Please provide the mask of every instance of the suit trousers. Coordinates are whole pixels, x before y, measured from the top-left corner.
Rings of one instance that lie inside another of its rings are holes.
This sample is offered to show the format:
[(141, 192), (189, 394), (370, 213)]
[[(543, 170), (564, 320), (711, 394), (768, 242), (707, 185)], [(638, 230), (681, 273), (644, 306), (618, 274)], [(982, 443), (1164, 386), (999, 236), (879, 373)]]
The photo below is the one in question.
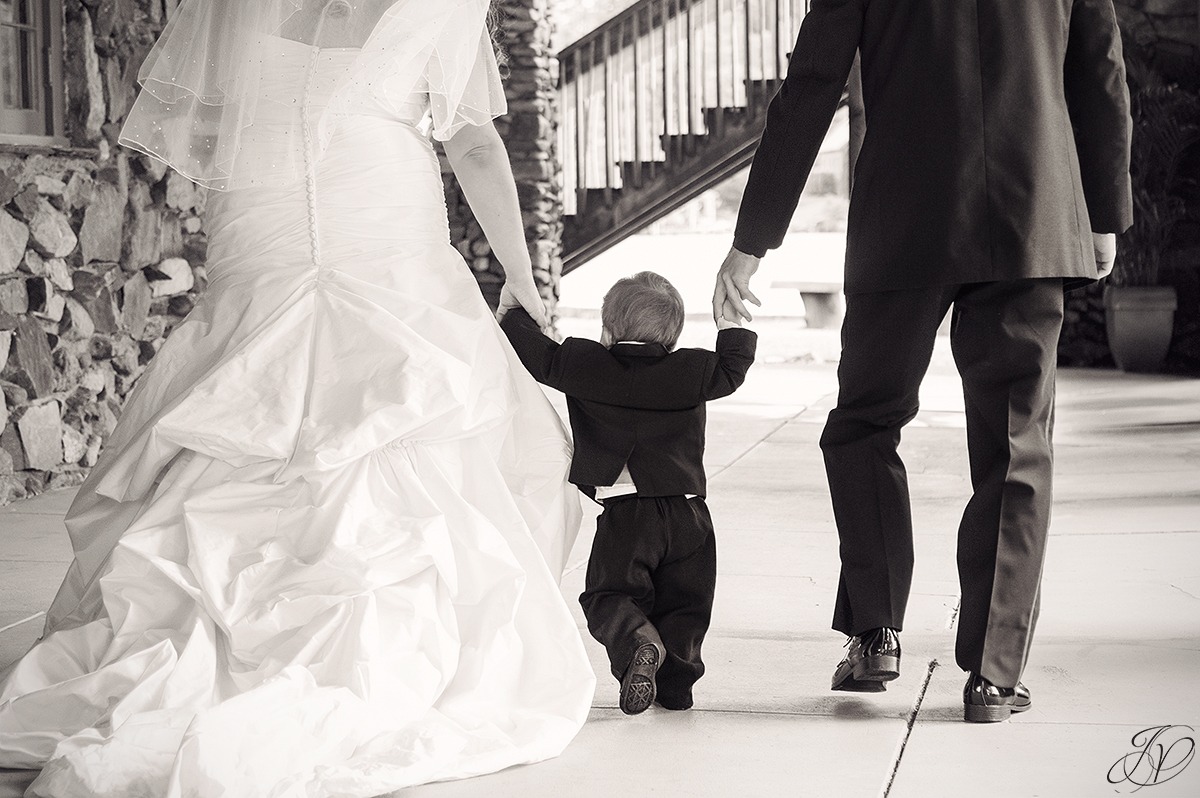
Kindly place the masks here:
[(647, 642), (660, 642), (666, 653), (657, 675), (658, 702), (669, 708), (684, 709), (692, 706), (692, 686), (705, 673), (700, 648), (710, 623), (716, 579), (716, 544), (710, 515), (703, 498), (630, 496), (607, 499), (600, 517), (585, 577), (585, 590), (579, 597), (591, 634), (606, 647), (613, 676), (621, 680), (638, 645)]
[(906, 470), (897, 450), (903, 428), (918, 413), (918, 391), (931, 359), (938, 327), (951, 307), (951, 348), (963, 385), (972, 493), (958, 529), (957, 556), (961, 595), (957, 624), (956, 659), (961, 669), (979, 673), (1001, 687), (1014, 687), (1022, 675), (1038, 612), (1039, 588), (1050, 517), (1052, 480), (1052, 435), (1057, 344), (1063, 316), (1062, 279), (1046, 278), (847, 295), (837, 406), (830, 414), (821, 439), (840, 542), (841, 572), (832, 628), (852, 636), (881, 626), (902, 629), (913, 569), (913, 533)]

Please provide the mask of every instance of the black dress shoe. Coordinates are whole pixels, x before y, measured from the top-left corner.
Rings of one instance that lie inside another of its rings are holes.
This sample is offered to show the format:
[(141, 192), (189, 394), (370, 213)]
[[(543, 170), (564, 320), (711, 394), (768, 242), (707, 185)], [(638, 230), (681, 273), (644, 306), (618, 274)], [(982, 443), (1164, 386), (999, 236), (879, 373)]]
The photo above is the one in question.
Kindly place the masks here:
[(1018, 683), (1015, 688), (1005, 688), (997, 686), (979, 674), (970, 673), (963, 692), (964, 720), (970, 722), (998, 722), (1008, 719), (1013, 712), (1021, 712), (1030, 708), (1032, 703), (1030, 691), (1022, 683)]
[[(887, 688), (883, 683), (898, 678), (901, 649), (897, 630), (884, 626), (850, 638), (846, 657), (839, 663), (831, 683), (831, 690), (858, 692), (881, 692)], [(871, 683), (879, 686), (870, 687)]]
[(654, 702), (656, 695), (656, 674), (662, 659), (662, 654), (656, 644), (646, 641), (638, 646), (621, 682), (619, 707), (625, 714), (634, 715), (642, 713)]

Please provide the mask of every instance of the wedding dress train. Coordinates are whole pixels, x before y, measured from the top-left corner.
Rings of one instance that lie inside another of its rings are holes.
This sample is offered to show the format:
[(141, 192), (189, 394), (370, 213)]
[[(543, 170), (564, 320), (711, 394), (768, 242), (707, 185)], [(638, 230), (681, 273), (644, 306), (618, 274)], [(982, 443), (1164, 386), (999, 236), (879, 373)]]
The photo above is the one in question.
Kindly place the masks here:
[[(340, 116), (319, 147), (304, 145), (303, 181), (212, 193), (207, 212), (209, 286), (194, 311), (171, 335), (127, 402), (121, 424), (67, 516), (76, 558), (49, 614), (46, 637), (10, 671), (0, 693), (0, 767), (43, 768), (31, 796), (368, 796), (427, 781), (468, 776), (558, 755), (586, 719), (595, 680), (557, 581), (579, 523), (578, 498), (566, 479), (570, 447), (559, 418), (501, 336), (468, 268), (450, 244), (439, 164), (421, 124), (429, 98), (417, 90), (399, 110), (365, 103)], [(242, 158), (290, 158), (298, 149), (281, 132), (303, 135), (356, 52), (273, 38), (274, 57), (291, 65), (261, 87), (273, 98), (244, 135)]]

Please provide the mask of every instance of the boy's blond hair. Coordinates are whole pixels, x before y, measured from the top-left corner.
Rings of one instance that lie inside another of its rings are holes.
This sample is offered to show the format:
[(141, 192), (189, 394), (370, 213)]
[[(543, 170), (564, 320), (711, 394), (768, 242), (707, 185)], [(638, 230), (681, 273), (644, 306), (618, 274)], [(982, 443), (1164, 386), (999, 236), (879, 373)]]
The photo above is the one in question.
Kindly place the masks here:
[(665, 278), (654, 272), (644, 271), (618, 281), (609, 289), (602, 302), (601, 315), (602, 324), (614, 342), (631, 341), (662, 344), (669, 350), (674, 348), (682, 331), (685, 313), (683, 300), (676, 288)]

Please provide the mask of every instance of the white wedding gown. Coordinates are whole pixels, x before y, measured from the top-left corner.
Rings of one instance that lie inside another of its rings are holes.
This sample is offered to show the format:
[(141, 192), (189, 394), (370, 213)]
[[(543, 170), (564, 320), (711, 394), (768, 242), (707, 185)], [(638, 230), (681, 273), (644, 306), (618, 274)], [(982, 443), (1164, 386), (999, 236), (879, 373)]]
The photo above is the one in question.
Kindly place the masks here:
[[(321, 155), (302, 165), (308, 178), (292, 186), (211, 193), (208, 212), (210, 286), (191, 315), (176, 329), (139, 383), (103, 456), (67, 516), (76, 558), (49, 614), (48, 635), (9, 672), (0, 692), (0, 767), (43, 768), (28, 794), (61, 798), (108, 796), (369, 796), (424, 782), (475, 775), (557, 755), (578, 731), (588, 712), (595, 679), (557, 581), (579, 523), (578, 497), (566, 480), (570, 449), (561, 421), (500, 334), (468, 268), (449, 241), (442, 182), (432, 144), (417, 128), (429, 100), (417, 92), (399, 113), (367, 105), (340, 119)], [(247, 135), (246, 158), (289, 157), (288, 134), (308, 135), (296, 115), (317, 109), (354, 50), (322, 49), (278, 38), (279, 57), (296, 65), (263, 87), (275, 97)]]

